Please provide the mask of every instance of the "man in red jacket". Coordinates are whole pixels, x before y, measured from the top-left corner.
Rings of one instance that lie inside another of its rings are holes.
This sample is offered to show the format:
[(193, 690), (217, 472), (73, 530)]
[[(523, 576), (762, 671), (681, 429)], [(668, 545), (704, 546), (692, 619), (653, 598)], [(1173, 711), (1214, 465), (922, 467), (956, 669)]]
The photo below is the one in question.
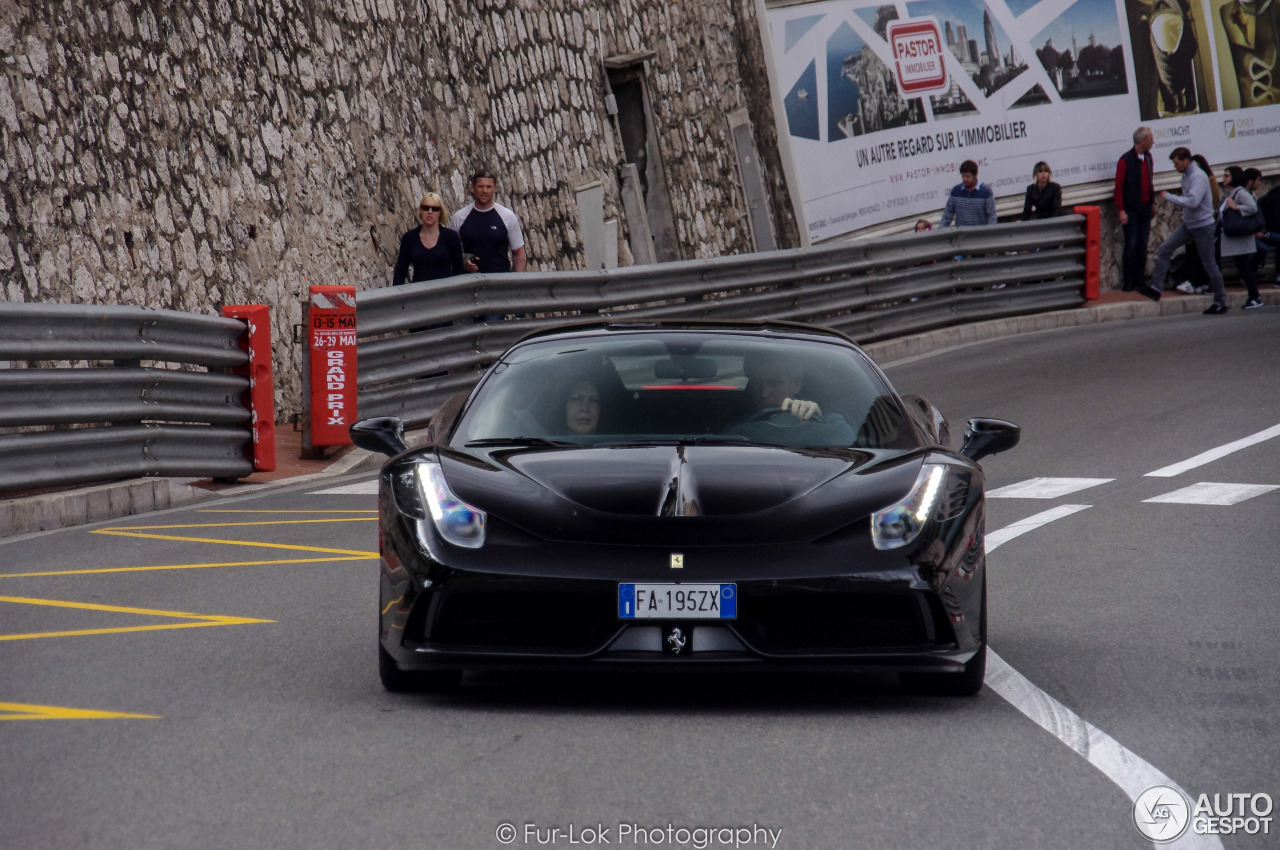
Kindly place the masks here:
[(1124, 235), (1123, 262), (1123, 291), (1132, 291), (1145, 282), (1147, 251), (1154, 199), (1153, 184), (1153, 159), (1149, 152), (1155, 140), (1149, 127), (1142, 126), (1133, 133), (1134, 145), (1118, 161), (1115, 179), (1114, 200)]

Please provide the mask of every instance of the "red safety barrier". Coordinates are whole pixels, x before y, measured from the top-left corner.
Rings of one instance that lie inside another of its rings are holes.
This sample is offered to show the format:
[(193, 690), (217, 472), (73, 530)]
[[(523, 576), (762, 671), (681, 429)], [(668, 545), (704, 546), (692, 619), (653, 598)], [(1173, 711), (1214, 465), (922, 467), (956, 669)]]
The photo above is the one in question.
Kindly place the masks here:
[(314, 286), (310, 287), (309, 325), (310, 425), (310, 445), (316, 447), (352, 445), (348, 430), (357, 416), (357, 384), (356, 311), (355, 288), (351, 286)]
[(256, 471), (274, 471), (276, 467), (276, 439), (274, 417), (274, 386), (270, 319), (269, 308), (263, 305), (227, 305), (222, 308), (223, 317), (244, 320), (248, 330), (239, 338), (239, 347), (249, 355), (249, 364), (234, 368), (234, 373), (248, 379), (251, 385), (243, 397), (243, 401), (250, 411), (253, 438), (250, 456)]
[(1074, 206), (1073, 211), (1077, 214), (1084, 215), (1086, 219), (1085, 230), (1086, 234), (1085, 287), (1084, 293), (1087, 300), (1098, 300), (1100, 296), (1100, 207), (1094, 206)]

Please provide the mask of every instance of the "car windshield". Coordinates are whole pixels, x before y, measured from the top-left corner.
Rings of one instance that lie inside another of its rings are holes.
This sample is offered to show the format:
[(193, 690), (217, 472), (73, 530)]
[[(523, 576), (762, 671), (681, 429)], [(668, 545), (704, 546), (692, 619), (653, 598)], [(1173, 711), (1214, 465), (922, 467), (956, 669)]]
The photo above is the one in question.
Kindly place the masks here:
[(680, 443), (747, 443), (799, 447), (915, 448), (918, 442), (903, 412), (883, 380), (854, 349), (834, 342), (715, 333), (670, 331), (537, 340), (514, 348), (486, 376), (449, 443), (456, 448), (509, 445), (622, 445)]

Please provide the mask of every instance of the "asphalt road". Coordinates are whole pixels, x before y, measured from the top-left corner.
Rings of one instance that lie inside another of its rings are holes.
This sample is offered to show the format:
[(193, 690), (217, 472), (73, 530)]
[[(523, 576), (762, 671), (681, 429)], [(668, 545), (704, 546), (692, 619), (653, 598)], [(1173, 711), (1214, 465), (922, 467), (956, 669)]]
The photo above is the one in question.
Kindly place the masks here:
[[(1280, 435), (1168, 476), (1147, 474), (1280, 425), (1280, 310), (1132, 321), (989, 342), (889, 366), (897, 388), (929, 397), (950, 417), (957, 438), (971, 415), (1006, 417), (1025, 428), (1021, 447), (985, 461), (989, 488), (1015, 497), (989, 499), (991, 640), (1001, 681), (974, 699), (931, 699), (903, 693), (891, 677), (483, 676), (449, 697), (386, 694), (379, 686), (375, 661), (376, 519), (373, 496), (317, 492), (368, 481), (369, 475), (253, 494), (109, 523), (0, 541), (0, 722), (0, 824), (0, 848), (335, 848), (668, 847), (724, 847), (835, 848), (853, 847), (1132, 848), (1151, 846), (1133, 826), (1133, 784), (1161, 774), (1193, 795), (1264, 792), (1280, 798), (1277, 543), (1280, 484)], [(1188, 498), (1240, 499), (1226, 506), (1146, 501), (1200, 484), (1259, 485), (1252, 489), (1196, 487)], [(1275, 847), (1278, 823), (1268, 836), (1227, 835), (1195, 846)], [(516, 826), (514, 843), (498, 841), (503, 823)]]

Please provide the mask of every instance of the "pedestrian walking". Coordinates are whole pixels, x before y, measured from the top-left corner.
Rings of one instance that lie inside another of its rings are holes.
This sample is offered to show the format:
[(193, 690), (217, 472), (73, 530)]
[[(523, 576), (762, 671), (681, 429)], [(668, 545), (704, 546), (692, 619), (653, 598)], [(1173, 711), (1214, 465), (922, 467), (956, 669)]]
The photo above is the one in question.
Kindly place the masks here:
[(393, 285), (438, 279), (463, 273), (462, 243), (457, 231), (440, 225), (447, 213), (443, 199), (438, 193), (428, 192), (422, 196), (418, 209), (420, 225), (403, 234), (393, 275)]
[(978, 226), (993, 225), (997, 223), (994, 194), (990, 188), (977, 179), (978, 167), (975, 161), (965, 160), (959, 167), (962, 181), (950, 191), (941, 218), (940, 227), (950, 226), (953, 222), (957, 226)]
[(518, 216), (509, 208), (496, 202), (496, 176), (488, 169), (479, 169), (471, 177), (471, 193), (474, 201), (454, 214), (449, 225), (460, 234), (464, 251), (474, 255), (474, 259), (467, 262), (466, 271), (490, 273), (523, 272), (526, 268), (525, 244)]
[(1232, 257), (1238, 272), (1247, 289), (1247, 299), (1243, 309), (1250, 310), (1263, 306), (1257, 284), (1254, 258), (1255, 252), (1255, 233), (1231, 234), (1227, 228), (1228, 216), (1232, 210), (1247, 219), (1259, 213), (1257, 203), (1246, 187), (1248, 180), (1243, 169), (1235, 165), (1225, 168), (1222, 181), (1225, 197), (1220, 208), (1219, 219), (1222, 224), (1220, 239), (1220, 253), (1223, 258)]
[(1026, 221), (1056, 217), (1062, 214), (1061, 186), (1052, 181), (1052, 170), (1046, 162), (1041, 161), (1036, 163), (1033, 169), (1033, 183), (1027, 186), (1021, 220)]
[(1154, 143), (1153, 134), (1149, 127), (1142, 126), (1133, 132), (1133, 147), (1120, 157), (1115, 172), (1114, 201), (1124, 237), (1124, 245), (1122, 259), (1123, 291), (1133, 291), (1144, 282), (1147, 259), (1147, 252), (1154, 201), (1153, 179), (1154, 165), (1150, 151)]
[(1203, 267), (1208, 276), (1214, 302), (1205, 312), (1206, 316), (1227, 313), (1225, 289), (1220, 269), (1214, 259), (1215, 239), (1211, 189), (1207, 175), (1194, 163), (1190, 151), (1184, 147), (1178, 147), (1171, 152), (1170, 159), (1181, 176), (1181, 196), (1161, 191), (1159, 198), (1182, 208), (1183, 221), (1164, 241), (1158, 250), (1150, 285), (1140, 283), (1135, 288), (1141, 294), (1155, 301), (1160, 299), (1172, 255), (1179, 246), (1195, 243)]

